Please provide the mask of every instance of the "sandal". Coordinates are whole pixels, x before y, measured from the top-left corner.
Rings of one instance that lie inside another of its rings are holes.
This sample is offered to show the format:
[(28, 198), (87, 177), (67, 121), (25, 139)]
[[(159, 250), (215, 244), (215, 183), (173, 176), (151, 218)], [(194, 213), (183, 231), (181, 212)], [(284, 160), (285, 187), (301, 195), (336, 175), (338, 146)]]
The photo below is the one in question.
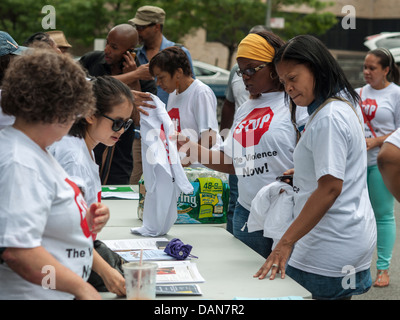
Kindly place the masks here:
[(376, 280), (374, 284), (374, 287), (387, 287), (389, 284), (389, 279), (388, 270), (378, 270), (377, 272), (377, 276)]

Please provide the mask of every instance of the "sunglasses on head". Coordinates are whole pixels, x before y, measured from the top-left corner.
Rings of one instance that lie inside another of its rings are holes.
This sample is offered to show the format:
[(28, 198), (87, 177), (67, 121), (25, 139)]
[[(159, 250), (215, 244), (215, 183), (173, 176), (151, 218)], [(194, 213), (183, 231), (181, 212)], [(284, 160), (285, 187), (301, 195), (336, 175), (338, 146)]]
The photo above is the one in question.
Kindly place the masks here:
[(117, 120), (112, 118), (105, 115), (101, 115), (104, 117), (112, 121), (113, 121), (112, 130), (116, 132), (120, 131), (123, 127), (125, 131), (128, 129), (133, 122), (132, 118), (126, 121), (121, 120), (123, 119), (119, 119)]

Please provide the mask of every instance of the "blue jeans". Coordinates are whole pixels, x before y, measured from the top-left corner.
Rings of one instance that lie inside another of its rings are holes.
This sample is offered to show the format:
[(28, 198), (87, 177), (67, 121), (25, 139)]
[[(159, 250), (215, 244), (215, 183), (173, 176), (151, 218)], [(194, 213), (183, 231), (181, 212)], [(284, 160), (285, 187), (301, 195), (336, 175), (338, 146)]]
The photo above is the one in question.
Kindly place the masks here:
[(340, 300), (349, 299), (354, 295), (362, 294), (368, 291), (372, 284), (370, 269), (356, 273), (353, 288), (348, 288), (349, 284), (344, 277), (331, 277), (323, 276), (303, 271), (288, 265), (286, 268), (286, 274), (305, 288), (312, 293), (312, 298), (318, 300)]
[(267, 238), (263, 236), (263, 230), (258, 231), (249, 233), (246, 223), (247, 223), (249, 215), (249, 211), (237, 203), (234, 213), (233, 220), (233, 232), (234, 236), (240, 240), (252, 249), (261, 255), (265, 258), (267, 258), (271, 252), (273, 241), (271, 238)]
[(229, 175), (229, 179), (230, 195), (228, 208), (227, 217), (227, 228), (226, 226), (227, 231), (233, 234), (233, 216), (238, 196), (238, 189), (237, 185), (238, 179), (236, 175)]

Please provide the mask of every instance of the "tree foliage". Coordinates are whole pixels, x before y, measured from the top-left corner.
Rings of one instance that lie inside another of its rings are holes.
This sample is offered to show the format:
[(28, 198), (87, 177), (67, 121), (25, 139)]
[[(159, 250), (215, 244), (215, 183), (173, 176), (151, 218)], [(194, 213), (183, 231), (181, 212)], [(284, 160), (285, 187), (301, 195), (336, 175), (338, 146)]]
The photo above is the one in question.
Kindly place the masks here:
[[(104, 38), (112, 26), (121, 23), (125, 23), (134, 16), (138, 7), (149, 4), (146, 0), (0, 0), (0, 29), (9, 32), (20, 44), (32, 34), (39, 31), (45, 31), (42, 27), (42, 20), (46, 14), (41, 12), (43, 5), (53, 5), (56, 11), (56, 30), (63, 30), (73, 44), (88, 46), (92, 44), (95, 38)], [(163, 7), (167, 14), (164, 32), (169, 39), (177, 41), (187, 34), (201, 27), (207, 30), (207, 37), (224, 45), (228, 50), (231, 57), (240, 41), (254, 25), (265, 24), (265, 20), (267, 8), (266, 1), (256, 0), (155, 0), (151, 4)], [(323, 34), (337, 22), (333, 13), (321, 12), (329, 3), (317, 0), (272, 0), (272, 16), (284, 17), (286, 24), (284, 30), (272, 30), (286, 40), (301, 33)], [(301, 5), (306, 5), (314, 10), (309, 14), (290, 13), (282, 12), (282, 5)]]

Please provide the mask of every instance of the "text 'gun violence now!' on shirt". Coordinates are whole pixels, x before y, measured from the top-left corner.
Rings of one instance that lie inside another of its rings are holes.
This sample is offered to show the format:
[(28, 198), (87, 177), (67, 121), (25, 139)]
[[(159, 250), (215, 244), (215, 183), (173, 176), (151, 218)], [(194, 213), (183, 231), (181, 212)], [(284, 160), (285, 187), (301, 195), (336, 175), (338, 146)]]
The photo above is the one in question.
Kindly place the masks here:
[(230, 134), (225, 141), (223, 147), (225, 153), (232, 158), (238, 179), (239, 196), (238, 200), (241, 205), (249, 211), (252, 200), (260, 189), (266, 185), (275, 181), (277, 176), (282, 175), (284, 171), (293, 168), (293, 153), (296, 141), (296, 133), (290, 118), (290, 113), (288, 108), (285, 104), (284, 95), (282, 91), (263, 94), (259, 98), (250, 100), (243, 104), (237, 111)]

